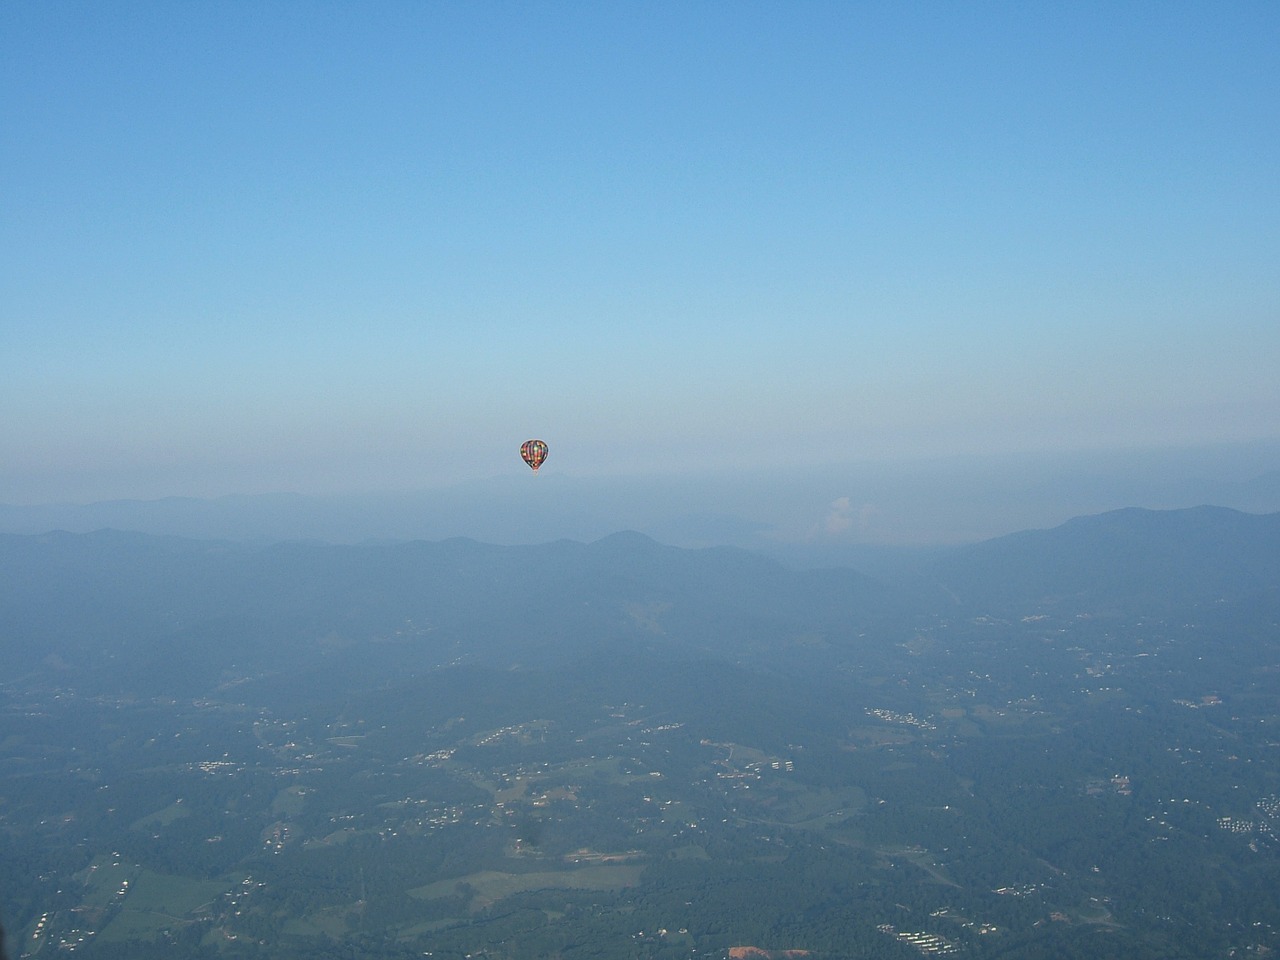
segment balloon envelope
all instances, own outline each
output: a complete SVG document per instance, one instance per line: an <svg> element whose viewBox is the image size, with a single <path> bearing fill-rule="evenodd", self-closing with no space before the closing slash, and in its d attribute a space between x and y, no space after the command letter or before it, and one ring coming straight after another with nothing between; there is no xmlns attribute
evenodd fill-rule
<svg viewBox="0 0 1280 960"><path fill-rule="evenodd" d="M522 444L520 453L523 459L532 469L536 473L548 455L548 445L541 440L531 439Z"/></svg>

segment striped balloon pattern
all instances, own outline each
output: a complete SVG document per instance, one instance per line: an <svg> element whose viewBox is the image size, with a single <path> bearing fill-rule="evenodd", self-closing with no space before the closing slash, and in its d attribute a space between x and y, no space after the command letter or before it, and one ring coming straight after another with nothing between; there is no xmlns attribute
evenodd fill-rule
<svg viewBox="0 0 1280 960"><path fill-rule="evenodd" d="M531 439L522 444L520 453L523 459L535 473L546 459L548 452L548 446L543 440Z"/></svg>

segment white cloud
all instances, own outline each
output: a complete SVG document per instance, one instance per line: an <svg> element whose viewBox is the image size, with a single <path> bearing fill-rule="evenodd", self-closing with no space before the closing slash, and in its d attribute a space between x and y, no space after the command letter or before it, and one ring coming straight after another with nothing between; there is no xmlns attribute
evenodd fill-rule
<svg viewBox="0 0 1280 960"><path fill-rule="evenodd" d="M811 527L808 540L841 538L853 532L864 533L869 529L875 517L881 512L874 504L866 503L856 506L850 497L842 496L830 502L824 515L819 522Z"/></svg>

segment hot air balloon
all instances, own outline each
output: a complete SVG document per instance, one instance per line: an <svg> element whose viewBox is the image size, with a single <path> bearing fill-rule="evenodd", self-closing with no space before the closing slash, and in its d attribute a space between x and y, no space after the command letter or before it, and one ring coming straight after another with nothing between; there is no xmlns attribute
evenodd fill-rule
<svg viewBox="0 0 1280 960"><path fill-rule="evenodd" d="M531 439L522 444L520 452L523 459L530 467L536 473L548 455L548 445L541 440Z"/></svg>

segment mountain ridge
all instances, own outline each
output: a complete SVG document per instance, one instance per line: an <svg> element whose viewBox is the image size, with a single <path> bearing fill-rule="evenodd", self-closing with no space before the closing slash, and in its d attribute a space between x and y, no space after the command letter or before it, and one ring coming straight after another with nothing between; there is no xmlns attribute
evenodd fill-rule
<svg viewBox="0 0 1280 960"><path fill-rule="evenodd" d="M894 640L909 622L937 616L1167 616L1207 605L1273 604L1280 584L1280 514L1255 515L1209 506L1173 511L1122 509L954 549L922 575L881 580L847 567L795 570L774 559L735 547L683 548L627 530L587 543L565 539L538 545L499 546L465 538L358 544L282 541L266 545L106 530L87 533L0 534L0 651L13 669L34 670L48 657L127 675L127 664L141 659L159 663L171 682L182 663L191 674L180 682L198 687L227 672L305 669L314 657L349 656L352 670L366 669L357 652L374 642L404 671L470 658L494 663L566 662L600 651L633 649L676 658L750 658L784 667L788 659Z"/></svg>
<svg viewBox="0 0 1280 960"><path fill-rule="evenodd" d="M1130 507L1095 515L1073 518L1052 529L1023 531L957 549L934 566L932 573L949 592L973 603L1019 602L1025 605L1073 603L1091 607L1148 606L1166 611L1177 605L1241 599L1280 584L1280 514L1249 514L1229 508L1205 505L1178 510L1159 511Z"/></svg>

